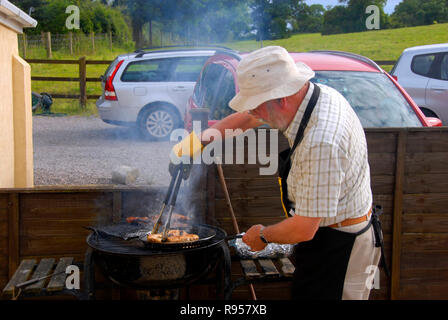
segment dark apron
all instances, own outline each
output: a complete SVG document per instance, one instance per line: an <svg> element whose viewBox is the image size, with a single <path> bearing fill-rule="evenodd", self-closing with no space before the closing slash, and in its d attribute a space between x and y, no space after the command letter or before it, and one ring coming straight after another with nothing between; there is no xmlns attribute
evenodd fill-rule
<svg viewBox="0 0 448 320"><path fill-rule="evenodd" d="M380 206L372 209L372 217L363 229L355 233L349 233L326 227L319 228L312 240L295 245L293 256L296 266L293 279L292 294L292 299L330 300L342 298L344 282L349 260L353 246L357 236L369 230L372 225L374 226L375 242L375 247L381 247L382 251L381 259L388 275L388 269L384 262L382 233L381 226L378 216L381 212ZM287 185L287 179L291 166L291 157L295 149L301 141L305 130L318 99L320 92L320 88L314 84L314 91L305 111L292 148L282 151L279 155L279 180L282 204L286 217L290 216L290 211L293 210L292 203L288 198Z"/></svg>

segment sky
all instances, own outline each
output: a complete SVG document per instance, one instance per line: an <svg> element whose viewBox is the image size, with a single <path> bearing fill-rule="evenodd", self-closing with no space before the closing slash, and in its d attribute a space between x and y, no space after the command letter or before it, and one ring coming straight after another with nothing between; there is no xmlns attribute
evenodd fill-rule
<svg viewBox="0 0 448 320"><path fill-rule="evenodd" d="M325 7L328 5L334 6L339 4L338 0L306 0L306 2L308 5L317 4L321 4ZM389 14L393 13L395 6L401 2L403 0L387 0L387 1L386 5L384 9L385 13Z"/></svg>

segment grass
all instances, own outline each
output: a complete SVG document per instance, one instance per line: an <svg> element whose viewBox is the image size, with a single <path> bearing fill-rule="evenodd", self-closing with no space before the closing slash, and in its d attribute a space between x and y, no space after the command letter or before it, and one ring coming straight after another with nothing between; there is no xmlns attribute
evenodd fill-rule
<svg viewBox="0 0 448 320"><path fill-rule="evenodd" d="M263 41L263 46L274 45L279 45L284 47L289 51L332 50L345 51L361 54L374 60L397 60L404 49L409 47L421 45L448 42L448 24L433 24L435 25L395 29L369 31L365 32L323 36L319 34L300 34L294 35L289 38L271 41ZM51 76L78 77L78 65L54 65L32 64L32 76ZM75 82L53 82L33 81L32 86L33 91L40 92L79 94L79 84ZM71 114L96 114L94 100L89 100L86 110L81 110L78 101L65 99L55 99L52 108L52 112L61 112ZM119 48L115 47L111 50L106 46L98 46L95 53L86 54L87 60L113 60L117 55L132 51L132 48ZM260 43L252 40L228 43L224 45L240 51L251 51L260 47ZM108 65L87 65L87 77L99 77L106 69ZM101 87L99 82L87 82L87 94L101 94ZM74 56L65 53L53 52L53 59L79 59L80 55ZM34 49L31 53L31 58L45 58L45 49ZM383 66L386 71L390 71L393 66Z"/></svg>

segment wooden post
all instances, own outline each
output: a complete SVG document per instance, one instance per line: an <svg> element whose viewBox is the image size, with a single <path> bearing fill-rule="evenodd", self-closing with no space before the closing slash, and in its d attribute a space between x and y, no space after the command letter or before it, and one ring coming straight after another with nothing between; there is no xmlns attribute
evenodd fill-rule
<svg viewBox="0 0 448 320"><path fill-rule="evenodd" d="M25 33L22 33L22 37L23 51L23 59L26 59L27 51L27 38Z"/></svg>
<svg viewBox="0 0 448 320"><path fill-rule="evenodd" d="M95 51L95 36L94 32L91 32L90 35L91 41L92 53L96 52Z"/></svg>
<svg viewBox="0 0 448 320"><path fill-rule="evenodd" d="M46 32L46 45L47 57L48 59L52 59L52 55L51 40L51 34L50 32Z"/></svg>
<svg viewBox="0 0 448 320"><path fill-rule="evenodd" d="M393 220L392 249L391 285L390 300L395 300L399 298L401 266L401 251L402 229L403 201L403 190L405 163L407 137L407 133L406 129L400 129L397 140L396 164L395 177L394 199Z"/></svg>
<svg viewBox="0 0 448 320"><path fill-rule="evenodd" d="M86 83L86 57L84 56L79 59L79 74L80 94L80 104L82 108L85 108L87 102Z"/></svg>
<svg viewBox="0 0 448 320"><path fill-rule="evenodd" d="M69 32L69 43L70 55L73 55L73 33L71 32Z"/></svg>
<svg viewBox="0 0 448 320"><path fill-rule="evenodd" d="M109 41L110 49L112 52L113 48L113 44L112 31L109 31Z"/></svg>
<svg viewBox="0 0 448 320"><path fill-rule="evenodd" d="M8 274L10 279L12 277L19 264L20 256L20 238L19 231L20 233L19 220L19 195L16 193L11 193L9 197L8 212L8 219L9 239L8 237L9 246L8 244L9 253Z"/></svg>

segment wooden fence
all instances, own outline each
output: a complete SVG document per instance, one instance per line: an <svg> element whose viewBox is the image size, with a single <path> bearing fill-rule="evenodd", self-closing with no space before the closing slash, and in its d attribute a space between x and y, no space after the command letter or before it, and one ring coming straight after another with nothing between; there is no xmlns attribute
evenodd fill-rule
<svg viewBox="0 0 448 320"><path fill-rule="evenodd" d="M386 248L385 255L392 272L390 280L381 272L380 289L372 289L371 299L448 299L448 169L446 165L448 157L448 128L420 128L416 129L366 129L371 171L371 181L375 204L383 205L384 211L382 221ZM0 287L4 286L22 259L27 258L74 256L78 261L82 261L87 246L85 240L88 232L84 227L99 221L117 221L123 216L144 216L151 212L157 212L165 190L153 187L144 189L105 187L70 187L38 187L30 189L0 189ZM284 218L279 199L279 190L275 176L259 176L259 165L223 165L224 173L240 229L245 230L255 223L272 224ZM228 209L214 167L209 167L205 183L200 182L207 192L197 192L206 197L206 222L223 227L230 234L234 234ZM289 292L287 283L255 285L258 299L289 299ZM235 290L233 299L250 299L250 294L244 286ZM192 290L191 297L210 298L207 290ZM241 276L241 270L237 262L232 267L234 278ZM279 139L280 150L286 146L285 139Z"/></svg>
<svg viewBox="0 0 448 320"><path fill-rule="evenodd" d="M86 66L90 64L99 64L108 65L113 62L110 60L88 60L84 57L82 57L77 60L62 60L40 59L27 59L26 61L30 64L65 64L78 65L79 75L78 77L52 77L32 76L32 81L48 81L79 82L79 95L59 93L53 93L49 92L53 98L58 98L79 99L81 106L85 106L88 99L98 99L101 95L87 95L87 83L92 82L101 82L100 78L92 77L87 77L87 73ZM387 65L394 65L396 61L387 61L376 61L377 64L382 66Z"/></svg>
<svg viewBox="0 0 448 320"><path fill-rule="evenodd" d="M367 129L366 133L369 151L369 161L371 169L371 181L374 203L382 206L385 212L381 217L385 242L385 254L391 273L390 279L381 271L380 288L371 290L371 299L448 299L448 169L446 165L448 158L448 128L419 128L417 129ZM281 221L284 217L280 201L280 193L276 176L259 176L259 165L223 165L224 173L234 209L241 230L247 230L251 225L260 223L267 225ZM221 186L212 167L208 182L208 196L212 199L207 217L211 217L229 233L233 233L232 223ZM289 294L286 283L255 286L256 291L260 293L260 298L288 298ZM234 291L234 297L250 299L250 294L245 286ZM281 136L279 144L279 151L288 146L286 140ZM234 264L233 269L238 271L238 266Z"/></svg>
<svg viewBox="0 0 448 320"><path fill-rule="evenodd" d="M78 77L52 77L32 76L31 79L33 81L42 81L75 82L79 82L79 90L80 94L78 95L59 93L49 93L54 98L60 98L79 99L81 106L85 106L88 99L98 99L101 95L87 95L87 82L99 82L102 80L100 78L92 77L87 77L87 65L109 65L113 61L105 60L86 60L85 55L77 60L59 60L37 59L27 59L26 61L30 64L57 64L61 65L63 64L78 65Z"/></svg>

